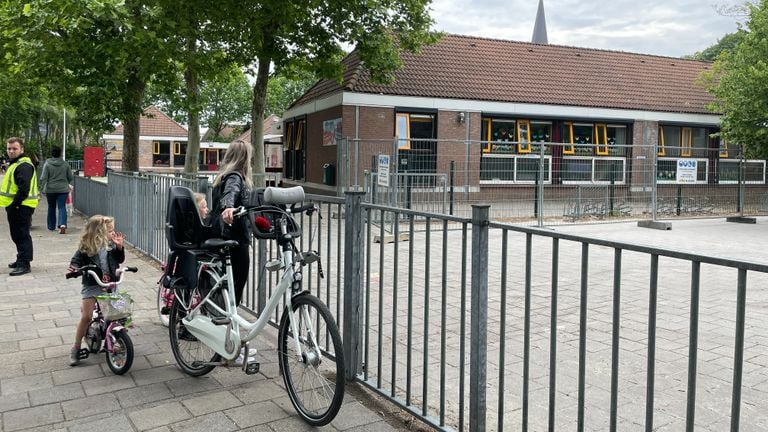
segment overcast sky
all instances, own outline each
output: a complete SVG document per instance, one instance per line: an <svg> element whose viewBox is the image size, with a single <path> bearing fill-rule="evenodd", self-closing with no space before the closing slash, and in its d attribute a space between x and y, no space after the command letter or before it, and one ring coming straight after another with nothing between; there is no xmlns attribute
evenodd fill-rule
<svg viewBox="0 0 768 432"><path fill-rule="evenodd" d="M678 57L700 51L714 44L724 35L736 31L739 18L718 14L716 7L744 3L738 0L544 0L548 40L552 44L613 50ZM538 0L433 0L431 7L436 30L457 34L531 42Z"/></svg>

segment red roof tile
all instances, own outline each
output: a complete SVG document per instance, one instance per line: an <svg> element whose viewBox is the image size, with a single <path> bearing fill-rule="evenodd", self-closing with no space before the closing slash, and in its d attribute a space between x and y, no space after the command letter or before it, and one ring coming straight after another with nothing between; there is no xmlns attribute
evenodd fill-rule
<svg viewBox="0 0 768 432"><path fill-rule="evenodd" d="M438 43L423 48L420 54L403 54L404 67L395 73L396 79L394 83L387 85L373 83L368 72L353 52L344 60L345 72L342 87L335 80L321 80L296 102L295 106L341 91L393 95L541 104L675 112L713 114L705 106L714 99L696 81L702 71L707 70L711 64L707 62L624 52L531 43L456 35L445 35Z"/></svg>
<svg viewBox="0 0 768 432"><path fill-rule="evenodd" d="M185 137L189 134L187 130L157 108L154 104L145 109L140 120L140 136ZM111 134L120 135L124 133L122 123Z"/></svg>

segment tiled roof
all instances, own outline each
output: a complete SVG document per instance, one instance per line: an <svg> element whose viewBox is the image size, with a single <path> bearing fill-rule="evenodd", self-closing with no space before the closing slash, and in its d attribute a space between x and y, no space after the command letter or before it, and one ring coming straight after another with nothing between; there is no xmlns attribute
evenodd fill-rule
<svg viewBox="0 0 768 432"><path fill-rule="evenodd" d="M186 137L188 133L187 130L157 108L154 104L145 109L140 120L140 136L175 137ZM112 134L121 135L125 132L121 123Z"/></svg>
<svg viewBox="0 0 768 432"><path fill-rule="evenodd" d="M396 81L388 86L374 83L354 52L344 59L345 72L342 86L333 80L321 80L296 102L293 107L343 90L352 92L407 96L608 108L620 109L713 114L705 106L714 99L696 81L702 71L707 70L711 64L707 62L624 52L531 43L456 35L445 35L438 43L423 48L420 54L403 54L404 67L395 73Z"/></svg>
<svg viewBox="0 0 768 432"><path fill-rule="evenodd" d="M226 124L218 134L221 137L229 137L233 135L236 131L237 125L232 125ZM213 130L209 128L202 137L200 141L212 141L215 136Z"/></svg>
<svg viewBox="0 0 768 432"><path fill-rule="evenodd" d="M263 121L263 135L269 135L278 134L281 132L275 130L275 127L280 125L280 118L273 114L271 114ZM243 141L247 143L251 143L251 132L250 128L231 141L232 142L239 140Z"/></svg>

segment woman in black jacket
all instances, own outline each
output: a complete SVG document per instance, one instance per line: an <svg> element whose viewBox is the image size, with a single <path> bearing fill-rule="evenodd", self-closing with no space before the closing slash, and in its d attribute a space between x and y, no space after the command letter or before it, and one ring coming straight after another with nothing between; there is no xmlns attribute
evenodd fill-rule
<svg viewBox="0 0 768 432"><path fill-rule="evenodd" d="M213 185L211 212L209 216L211 225L215 233L226 239L235 240L240 244L231 250L231 258L235 289L236 304L239 304L248 276L250 258L248 249L251 242L251 230L250 225L246 217L233 218L233 212L240 206L244 204L252 186L252 173L251 162L252 152L251 145L240 140L232 142L227 150L221 164L220 173L215 179Z"/></svg>

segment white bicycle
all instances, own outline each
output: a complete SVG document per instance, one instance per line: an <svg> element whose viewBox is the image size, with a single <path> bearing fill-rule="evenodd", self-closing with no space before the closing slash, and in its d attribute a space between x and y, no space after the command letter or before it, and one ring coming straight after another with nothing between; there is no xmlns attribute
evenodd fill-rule
<svg viewBox="0 0 768 432"><path fill-rule="evenodd" d="M293 241L301 235L301 228L290 214L303 213L310 215L318 209L314 205L296 206L305 200L303 189L297 187L288 189L268 188L264 191L264 200L268 205L242 207L235 213L239 217L249 217L256 237L266 239L274 239L278 246L278 258L267 263L267 271L282 271L278 282L262 313L253 323L240 315L235 300L232 268L229 253L230 248L237 245L236 241L219 239L204 240L194 252L197 256L198 266L197 285L193 288L175 287L173 303L168 316L171 348L179 367L190 376L200 376L210 372L217 366L230 365L242 352L249 353L249 343L263 330L283 298L286 305L279 324L277 349L279 366L291 403L304 421L315 426L326 425L335 418L341 406L344 394L344 361L341 337L336 323L327 306L319 299L303 289L302 267L320 261L317 252L300 252ZM248 358L243 363L243 371L248 374L258 373L259 363Z"/></svg>

